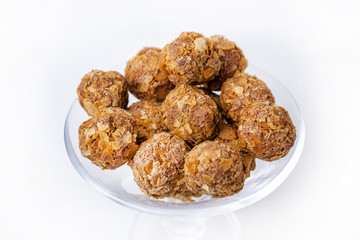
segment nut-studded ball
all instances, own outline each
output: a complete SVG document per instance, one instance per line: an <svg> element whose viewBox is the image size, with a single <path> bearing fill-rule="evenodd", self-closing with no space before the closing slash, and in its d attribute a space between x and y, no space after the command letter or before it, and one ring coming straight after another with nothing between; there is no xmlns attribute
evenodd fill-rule
<svg viewBox="0 0 360 240"><path fill-rule="evenodd" d="M216 133L218 125L221 119L221 116L214 101L200 90L194 87L187 85L180 85L170 92L162 104L162 115L164 127L172 133L172 134L177 135L182 138L190 144L195 145L199 143L212 138Z"/></svg>
<svg viewBox="0 0 360 240"><path fill-rule="evenodd" d="M133 58L127 62L127 65L125 71L125 76L131 93L133 94L138 98L144 100L149 100L154 99L158 101L162 101L170 91L173 87L168 78L168 76L164 66L160 61L161 53L161 49L152 47L153 48L145 47Z"/></svg>
<svg viewBox="0 0 360 240"><path fill-rule="evenodd" d="M232 195L238 192L243 188L245 176L244 175L244 171L243 160L239 152L228 144L216 141L206 141L196 146L186 155L185 162L185 181L188 189L194 192L198 192L216 197L223 197Z"/></svg>
<svg viewBox="0 0 360 240"><path fill-rule="evenodd" d="M79 145L82 155L90 160L102 169L115 169L121 166L130 160L135 154L138 148L136 141L137 132L134 121L131 118L129 114L126 110L119 108L109 108L105 109L95 117L83 122L79 128Z"/></svg>
<svg viewBox="0 0 360 240"><path fill-rule="evenodd" d="M119 73L115 71L110 71L106 72L99 70L93 70L87 74L83 77L80 84L77 89L78 98L81 105L90 116L95 116L101 111L105 108L111 107L115 107L126 108L128 101L128 87L125 78Z"/></svg>
<svg viewBox="0 0 360 240"><path fill-rule="evenodd" d="M241 111L246 107L251 104L255 102L262 102L266 101L274 103L275 101L273 96L270 90L263 81L254 76L250 75L246 73L242 73L238 75L225 81L221 89L220 101L223 109L227 114L227 118L235 122L239 121L241 117Z"/></svg>
<svg viewBox="0 0 360 240"><path fill-rule="evenodd" d="M182 32L180 36L170 43L165 46L162 53L166 69L169 74L169 78L172 83L176 85L183 84L195 84L207 82L213 79L220 72L221 64L219 57L210 44L209 40L199 33L191 32Z"/></svg>
<svg viewBox="0 0 360 240"><path fill-rule="evenodd" d="M142 191L148 195L155 198L170 197L177 194L184 189L184 163L185 155L190 149L183 139L166 132L162 132L154 135L146 141L142 143L139 149L133 159L129 164L133 171L134 179Z"/></svg>
<svg viewBox="0 0 360 240"><path fill-rule="evenodd" d="M285 156L294 144L296 137L296 130L288 113L285 109L269 102L259 102L251 105L244 109L238 127L238 134L246 143L246 148L259 159L270 161L276 160Z"/></svg>
<svg viewBox="0 0 360 240"><path fill-rule="evenodd" d="M240 73L244 71L248 64L246 59L241 49L233 42L219 35L216 35L209 38L210 43L213 45L214 50L220 58L221 64L221 69L218 75L212 80L205 84L208 89L215 90L220 90L224 81L229 78L233 77L236 71L240 72Z"/></svg>

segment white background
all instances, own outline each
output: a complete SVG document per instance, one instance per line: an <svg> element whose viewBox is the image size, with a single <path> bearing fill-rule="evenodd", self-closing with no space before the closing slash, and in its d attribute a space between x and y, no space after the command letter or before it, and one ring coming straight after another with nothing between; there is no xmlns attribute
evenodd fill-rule
<svg viewBox="0 0 360 240"><path fill-rule="evenodd" d="M82 76L92 69L108 69L132 57L144 46L161 46L174 39L181 31L197 31L206 35L221 34L234 41L241 47L249 61L264 69L283 82L296 98L304 115L307 130L304 152L294 171L282 185L266 198L236 213L242 225L244 239L360 239L360 186L359 128L360 82L360 18L358 1L280 1L223 1L87 1L0 1L0 147L1 153L0 188L0 239L127 239L127 234L132 221L137 212L113 203L84 181L73 168L66 154L63 138L63 127L67 110L76 96L76 88Z"/></svg>

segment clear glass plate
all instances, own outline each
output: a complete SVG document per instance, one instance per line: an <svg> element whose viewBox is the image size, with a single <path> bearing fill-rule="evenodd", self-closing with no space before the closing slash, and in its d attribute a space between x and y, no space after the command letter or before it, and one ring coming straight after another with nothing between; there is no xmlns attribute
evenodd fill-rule
<svg viewBox="0 0 360 240"><path fill-rule="evenodd" d="M130 208L145 212L166 215L177 216L194 214L203 215L211 215L220 214L243 208L265 197L278 187L287 177L293 169L300 157L304 145L305 135L305 128L303 119L298 106L295 100L290 93L280 82L264 71L257 67L250 65L246 70L247 73L253 74L266 83L273 93L276 100L276 104L283 107L288 111L297 130L297 136L295 144L286 157L273 162L268 162L256 159L256 169L251 172L251 176L246 181L244 187L239 193L229 197L223 198L217 198L201 197L192 203L169 199L162 199L158 200L152 199L141 192L133 180L133 176L130 168L126 165L114 170L101 170L81 155L78 145L78 128L82 122L89 118L76 99L70 108L65 123L65 144L68 155L73 165L82 177L101 192L114 201ZM130 96L129 105L138 100L132 96Z"/></svg>

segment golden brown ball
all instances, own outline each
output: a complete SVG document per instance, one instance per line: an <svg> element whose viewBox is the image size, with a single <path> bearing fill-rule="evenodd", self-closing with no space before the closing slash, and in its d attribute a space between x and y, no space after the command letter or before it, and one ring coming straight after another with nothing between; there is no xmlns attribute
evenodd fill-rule
<svg viewBox="0 0 360 240"><path fill-rule="evenodd" d="M206 87L212 90L220 90L224 81L229 78L233 77L236 72L244 72L245 68L247 67L248 63L241 49L233 42L220 35L216 35L209 38L210 43L213 45L214 50L220 58L221 64L221 69L218 75L212 80L206 83Z"/></svg>
<svg viewBox="0 0 360 240"><path fill-rule="evenodd" d="M133 171L134 179L137 184L144 193L152 197L157 198L170 197L179 193L184 187L184 167L185 155L189 150L189 148L185 141L179 137L166 132L162 132L154 135L146 141L142 143L139 149L133 159L129 164Z"/></svg>
<svg viewBox="0 0 360 240"><path fill-rule="evenodd" d="M188 189L194 192L198 192L216 197L223 197L230 196L240 191L243 187L245 178L244 173L243 160L239 152L228 144L216 141L206 141L193 148L185 157L185 181Z"/></svg>
<svg viewBox="0 0 360 240"><path fill-rule="evenodd" d="M226 80L223 85L221 89L220 101L223 109L227 114L227 118L235 122L239 122L241 115L241 111L249 105L255 102L262 102L266 101L274 103L275 101L273 96L270 90L265 83L256 77L246 73L242 73L234 77Z"/></svg>
<svg viewBox="0 0 360 240"><path fill-rule="evenodd" d="M125 76L131 93L141 100L150 100L154 99L158 101L162 101L170 91L173 87L168 78L168 76L163 64L162 65L160 60L161 54L161 49L152 47L145 47L133 58L127 62L127 65L125 71Z"/></svg>
<svg viewBox="0 0 360 240"><path fill-rule="evenodd" d="M137 129L136 129L135 124L126 110L119 108L106 108L96 116L82 123L79 129L79 145L82 155L90 160L102 169L115 169L121 166L130 160L135 154L138 148L136 144Z"/></svg>
<svg viewBox="0 0 360 240"><path fill-rule="evenodd" d="M269 102L258 102L249 106L243 110L240 122L239 121L238 132L239 136L246 142L246 148L259 159L270 161L276 160L285 156L294 144L296 137L296 130L288 113L285 109Z"/></svg>
<svg viewBox="0 0 360 240"><path fill-rule="evenodd" d="M95 116L101 111L105 108L111 107L115 107L126 108L128 101L128 87L125 78L119 73L115 71L110 71L106 72L99 70L93 70L87 74L83 77L80 84L77 89L78 98L81 105L90 116Z"/></svg>
<svg viewBox="0 0 360 240"><path fill-rule="evenodd" d="M169 74L169 79L174 85L185 84L195 84L207 82L211 80L218 75L221 67L221 63L219 57L210 44L209 40L199 33L191 32L182 32L180 36L170 43L165 46L162 53L166 69Z"/></svg>
<svg viewBox="0 0 360 240"><path fill-rule="evenodd" d="M200 90L194 87L187 85L180 85L170 92L162 104L162 116L164 127L173 134L182 138L190 144L194 145L206 140L211 139L216 133L218 125L221 119L221 116L214 101Z"/></svg>

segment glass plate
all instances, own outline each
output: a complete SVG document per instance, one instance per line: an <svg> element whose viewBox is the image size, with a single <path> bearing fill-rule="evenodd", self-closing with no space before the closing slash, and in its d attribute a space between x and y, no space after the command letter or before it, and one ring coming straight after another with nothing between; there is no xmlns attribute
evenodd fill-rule
<svg viewBox="0 0 360 240"><path fill-rule="evenodd" d="M264 81L271 90L276 100L276 104L283 107L288 111L297 130L297 137L294 145L286 157L273 162L268 162L256 159L256 169L251 172L251 176L246 181L244 187L239 193L229 197L221 198L211 198L206 196L198 198L195 202L191 203L167 198L158 200L152 199L141 192L133 180L133 176L130 167L125 165L115 170L102 170L81 155L78 145L78 128L82 122L89 118L76 99L70 108L65 123L65 142L67 153L73 165L80 175L93 186L108 197L118 203L133 209L145 212L166 215L187 215L192 214L207 215L220 214L243 208L265 197L278 187L287 177L294 168L300 157L304 145L305 135L305 128L303 119L298 106L295 100L287 89L278 81L266 72L255 66L249 65L245 72L256 75L260 79ZM130 94L129 105L136 101L136 98Z"/></svg>

